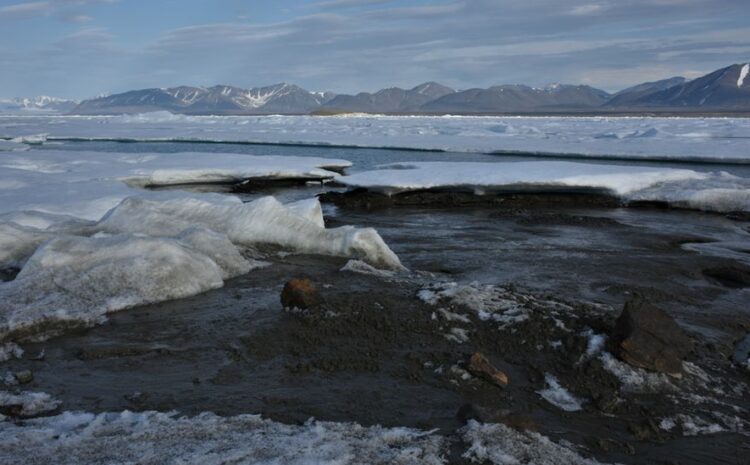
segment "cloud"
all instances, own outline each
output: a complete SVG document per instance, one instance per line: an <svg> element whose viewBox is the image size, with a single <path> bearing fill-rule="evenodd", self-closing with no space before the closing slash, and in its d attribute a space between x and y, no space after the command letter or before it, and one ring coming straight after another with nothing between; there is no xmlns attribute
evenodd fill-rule
<svg viewBox="0 0 750 465"><path fill-rule="evenodd" d="M49 0L47 1L37 1L13 4L4 7L0 7L0 19L21 20L43 17L55 16L65 21L72 22L85 22L91 19L89 16L79 13L80 10L86 7L97 4L111 4L116 3L120 0Z"/></svg>
<svg viewBox="0 0 750 465"><path fill-rule="evenodd" d="M9 5L4 7L0 7L0 19L23 19L48 15L52 7L51 2L42 1L44 2L31 2Z"/></svg>
<svg viewBox="0 0 750 465"><path fill-rule="evenodd" d="M311 4L308 6L312 8L329 9L337 9L359 7L363 6L380 5L394 2L394 0L328 0Z"/></svg>
<svg viewBox="0 0 750 465"><path fill-rule="evenodd" d="M312 89L351 92L394 86L409 87L433 79L457 88L480 87L504 83L544 84L551 81L589 84L612 91L643 81L710 71L734 62L747 61L747 40L750 30L742 23L746 0L536 0L528 3L511 0L443 0L435 3L418 0L325 0L289 8L282 16L285 20L236 19L236 10L204 23L185 23L144 36L139 29L81 27L69 34L70 24L58 24L58 32L43 46L25 46L21 36L11 51L0 44L0 89L14 89L17 94L54 93L75 97L137 88L225 83L248 87L287 81ZM88 26L89 8L107 0L55 0L24 3L25 9L0 9L0 17L41 17ZM147 8L135 1L128 8ZM151 7L142 14L157 14Z"/></svg>
<svg viewBox="0 0 750 465"><path fill-rule="evenodd" d="M583 5L579 5L575 6L570 10L569 14L575 16L587 16L599 14L607 10L609 7L608 5L598 4L587 4Z"/></svg>

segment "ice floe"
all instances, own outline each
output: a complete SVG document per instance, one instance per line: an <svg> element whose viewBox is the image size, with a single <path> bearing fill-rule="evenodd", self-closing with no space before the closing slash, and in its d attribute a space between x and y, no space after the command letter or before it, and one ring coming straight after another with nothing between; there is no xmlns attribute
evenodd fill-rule
<svg viewBox="0 0 750 465"><path fill-rule="evenodd" d="M507 117L346 115L331 117L311 116L189 116L156 112L139 115L107 116L64 116L0 117L0 137L14 137L48 133L50 140L61 138L126 140L186 140L220 142L249 142L337 146L383 147L473 152L520 153L557 156L644 159L667 159L749 163L748 138L750 134L750 121L743 118L662 118L640 117Z"/></svg>
<svg viewBox="0 0 750 465"><path fill-rule="evenodd" d="M489 163L471 162L412 162L384 165L377 169L358 173L340 178L339 182L351 187L364 188L390 195L408 191L435 189L468 191L480 195L492 192L563 192L594 191L617 196L626 201L661 201L684 207L717 211L750 211L750 179L742 178L724 172L708 173L685 169L569 162L535 161L529 162Z"/></svg>

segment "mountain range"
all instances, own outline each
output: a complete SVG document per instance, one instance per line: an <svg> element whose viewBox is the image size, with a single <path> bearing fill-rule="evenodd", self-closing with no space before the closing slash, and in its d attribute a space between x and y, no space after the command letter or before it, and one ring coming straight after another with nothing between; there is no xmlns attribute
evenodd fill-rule
<svg viewBox="0 0 750 465"><path fill-rule="evenodd" d="M0 100L0 114L15 114L38 113L53 113L57 114L70 112L78 106L79 102L71 100L64 99L46 96L40 96L33 98L17 98L6 100Z"/></svg>
<svg viewBox="0 0 750 465"><path fill-rule="evenodd" d="M155 88L130 91L118 94L98 97L80 102L42 97L34 100L22 99L0 102L0 114L7 108L18 111L42 111L86 115L98 115L168 111L173 113L203 115L304 114L331 114L351 112L398 114L444 114L603 113L633 112L637 113L660 112L750 112L750 64L735 64L692 80L676 77L637 85L613 94L589 86L556 84L538 88L522 85L498 85L486 89L476 88L459 91L435 82L427 82L410 89L394 87L371 93L364 92L353 95L324 92L310 92L296 85L284 83L265 87L246 89L232 86Z"/></svg>

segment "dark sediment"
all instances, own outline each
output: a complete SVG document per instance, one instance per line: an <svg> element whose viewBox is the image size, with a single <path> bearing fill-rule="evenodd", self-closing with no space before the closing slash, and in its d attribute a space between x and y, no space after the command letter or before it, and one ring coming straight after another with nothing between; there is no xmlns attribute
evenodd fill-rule
<svg viewBox="0 0 750 465"><path fill-rule="evenodd" d="M334 204L339 207L350 208L375 209L402 206L433 206L445 208L456 207L476 207L489 206L509 208L558 207L574 206L579 207L585 206L590 207L613 208L621 206L620 200L615 197L597 190L592 190L585 192L562 192L530 193L516 192L510 193L494 192L480 195L470 192L431 190L419 190L387 195L362 188L358 188L343 192L329 192L319 196L321 201Z"/></svg>
<svg viewBox="0 0 750 465"><path fill-rule="evenodd" d="M0 271L0 281L5 282L14 280L17 275L20 271L20 269L18 268L1 268Z"/></svg>

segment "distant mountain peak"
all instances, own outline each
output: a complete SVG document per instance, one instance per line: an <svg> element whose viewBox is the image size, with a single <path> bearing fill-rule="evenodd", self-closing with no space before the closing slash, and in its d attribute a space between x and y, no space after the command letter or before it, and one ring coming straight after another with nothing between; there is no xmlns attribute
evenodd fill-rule
<svg viewBox="0 0 750 465"><path fill-rule="evenodd" d="M43 95L30 98L15 98L7 100L0 100L0 113L21 113L38 112L54 114L61 113L67 113L77 106L78 102L73 100Z"/></svg>

